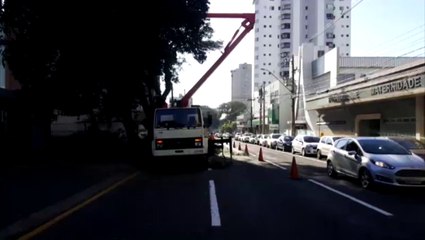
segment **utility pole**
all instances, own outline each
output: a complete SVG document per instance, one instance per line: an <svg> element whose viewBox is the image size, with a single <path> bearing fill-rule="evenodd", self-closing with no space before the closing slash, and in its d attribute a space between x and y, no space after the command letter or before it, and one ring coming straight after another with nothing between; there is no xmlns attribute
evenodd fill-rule
<svg viewBox="0 0 425 240"><path fill-rule="evenodd" d="M265 87L265 81L263 81L263 86L262 84L263 91L262 89L263 95L262 99L263 105L263 122L262 131L264 135L265 132L266 118L265 109L266 111L265 100L265 94L266 96L265 92L266 94Z"/></svg>
<svg viewBox="0 0 425 240"><path fill-rule="evenodd" d="M251 133L255 132L253 130L253 122L252 124L253 120L253 102L255 99L253 98L251 98L246 100L250 101L250 131Z"/></svg>
<svg viewBox="0 0 425 240"><path fill-rule="evenodd" d="M263 134L262 129L262 108L263 106L262 101L263 103L262 98L263 95L262 86L260 86L259 95L260 110L259 113L260 111L259 118L259 130L261 134Z"/></svg>
<svg viewBox="0 0 425 240"><path fill-rule="evenodd" d="M295 79L294 75L295 75L294 59L294 55L292 53L291 60L291 136L295 137L295 101L296 95L295 97L296 92Z"/></svg>

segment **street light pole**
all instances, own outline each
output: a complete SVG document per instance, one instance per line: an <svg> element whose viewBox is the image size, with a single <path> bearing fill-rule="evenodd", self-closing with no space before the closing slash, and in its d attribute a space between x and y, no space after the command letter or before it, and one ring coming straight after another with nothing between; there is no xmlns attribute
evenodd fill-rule
<svg viewBox="0 0 425 240"><path fill-rule="evenodd" d="M291 119L292 119L291 124L291 136L295 136L295 96L296 92L294 74L295 76L294 59L294 55L292 55L291 58L291 70L292 74L291 79L291 116L292 114Z"/></svg>
<svg viewBox="0 0 425 240"><path fill-rule="evenodd" d="M280 78L279 78L269 70L264 68L261 68L259 69L267 72L273 76L276 79L290 92L291 102L291 136L295 136L295 105L296 91L295 80L294 75L296 70L294 66L294 55L292 55L291 58L291 75L290 82L291 88L288 88Z"/></svg>
<svg viewBox="0 0 425 240"><path fill-rule="evenodd" d="M246 100L250 101L250 132L253 133L253 123L252 125L253 119L253 100L256 100L253 98L251 98Z"/></svg>

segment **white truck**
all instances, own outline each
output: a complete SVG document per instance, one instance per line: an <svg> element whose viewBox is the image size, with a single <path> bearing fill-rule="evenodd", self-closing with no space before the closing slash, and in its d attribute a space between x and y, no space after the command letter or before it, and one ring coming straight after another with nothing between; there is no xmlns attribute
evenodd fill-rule
<svg viewBox="0 0 425 240"><path fill-rule="evenodd" d="M154 157L176 157L180 156L187 157L199 157L206 161L207 161L208 148L208 128L212 119L209 115L205 121L200 107L172 107L170 108L159 108L155 110L154 117L153 137L152 146L152 152Z"/></svg>

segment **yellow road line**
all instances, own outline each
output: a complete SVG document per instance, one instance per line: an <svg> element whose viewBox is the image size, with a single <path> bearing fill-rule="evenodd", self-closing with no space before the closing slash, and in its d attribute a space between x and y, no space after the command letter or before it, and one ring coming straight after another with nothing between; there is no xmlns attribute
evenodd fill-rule
<svg viewBox="0 0 425 240"><path fill-rule="evenodd" d="M17 239L20 240L27 240L32 238L41 233L55 224L69 216L75 212L83 208L89 204L93 202L104 195L110 192L121 185L139 175L139 172L136 172L125 178L117 182L104 190L93 196L88 199L80 204L66 211L47 222L24 235Z"/></svg>

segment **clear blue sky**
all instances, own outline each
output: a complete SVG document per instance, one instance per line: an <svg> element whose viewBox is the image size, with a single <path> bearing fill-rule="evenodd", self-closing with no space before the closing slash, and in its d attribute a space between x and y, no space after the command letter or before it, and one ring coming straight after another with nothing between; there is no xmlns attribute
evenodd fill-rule
<svg viewBox="0 0 425 240"><path fill-rule="evenodd" d="M352 6L361 1L351 12L351 56L399 56L411 52L408 56L425 56L425 4L425 0L352 0ZM193 97L193 103L212 107L216 107L223 103L231 100L231 70L236 69L242 63L254 64L254 32L252 30L200 88ZM220 52L216 51L210 53L207 61L203 65L199 64L188 55L187 59L188 63L184 64L179 76L181 81L175 86L174 96L186 92L199 80L221 54ZM255 8L251 0L210 0L210 12L218 13L223 12L254 12ZM222 40L226 44L240 25L241 19L211 19L211 24L215 31L214 38ZM413 51L421 47L421 50Z"/></svg>

